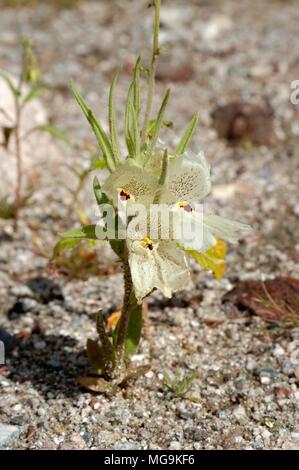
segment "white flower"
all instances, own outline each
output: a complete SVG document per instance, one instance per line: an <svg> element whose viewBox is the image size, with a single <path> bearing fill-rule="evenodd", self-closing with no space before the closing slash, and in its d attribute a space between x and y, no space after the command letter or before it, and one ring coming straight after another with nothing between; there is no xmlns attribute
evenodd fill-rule
<svg viewBox="0 0 299 470"><path fill-rule="evenodd" d="M139 166L137 166L134 160L128 159L124 164L119 165L115 172L112 173L107 179L103 186L103 190L117 207L119 200L129 203L136 203L143 204L147 206L152 203L158 184L157 178Z"/></svg>
<svg viewBox="0 0 299 470"><path fill-rule="evenodd" d="M163 187L159 186L159 173L153 168L144 169L129 159L110 175L103 186L103 190L117 207L120 201L125 205L133 203L142 204L148 208L159 194L159 203L168 206L172 215L169 240L161 239L162 229L150 240L151 227L145 225L145 233L138 239L131 236L127 240L130 267L136 296L139 301L147 295L155 288L160 289L168 298L174 292L183 288L189 278L189 269L185 250L203 253L216 243L218 239L234 243L243 236L249 233L252 229L247 225L214 215L206 215L196 211L196 204L203 200L209 193L211 189L210 168L205 159L204 155L201 153L197 155L191 154L178 157L170 157ZM182 232L179 236L175 236L175 223L181 219ZM189 226L193 229L186 236L185 226ZM156 220L158 225L164 221ZM135 221L134 216L131 222Z"/></svg>
<svg viewBox="0 0 299 470"><path fill-rule="evenodd" d="M172 293L184 288L189 279L189 268L185 253L179 249L174 241L153 241L148 238L141 240L128 240L127 243L129 254L129 262L136 298L140 301L154 289L160 289L166 297L171 297Z"/></svg>
<svg viewBox="0 0 299 470"><path fill-rule="evenodd" d="M234 243L247 234L251 232L251 228L247 225L215 215L207 215L199 213L195 210L192 203L197 203L203 200L209 193L211 189L210 168L203 154L203 152L197 155L190 154L170 160L164 188L161 195L160 203L176 203L172 210L174 214L184 210L183 217L183 223L193 226L193 237L187 238L183 236L179 241L180 246L187 250L195 250L199 252L205 252L208 248L216 243L218 239Z"/></svg>
<svg viewBox="0 0 299 470"><path fill-rule="evenodd" d="M161 196L161 202L166 203L176 203L184 201L193 202L197 202L209 194L211 189L210 168L202 152L197 155L193 154L188 154L170 159L165 183Z"/></svg>

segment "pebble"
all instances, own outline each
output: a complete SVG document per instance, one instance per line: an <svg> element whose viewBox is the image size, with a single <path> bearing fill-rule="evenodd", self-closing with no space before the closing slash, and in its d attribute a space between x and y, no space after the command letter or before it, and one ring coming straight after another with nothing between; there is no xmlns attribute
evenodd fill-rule
<svg viewBox="0 0 299 470"><path fill-rule="evenodd" d="M177 441L172 441L169 446L169 449L172 450L181 450L181 444Z"/></svg>
<svg viewBox="0 0 299 470"><path fill-rule="evenodd" d="M248 417L245 408L241 405L239 405L235 407L233 411L233 414L237 420L240 424L244 424L248 419Z"/></svg>
<svg viewBox="0 0 299 470"><path fill-rule="evenodd" d="M134 450L140 450L141 448L140 444L138 442L128 441L124 441L120 440L115 442L113 448L115 450L125 451L126 449L127 451Z"/></svg>
<svg viewBox="0 0 299 470"><path fill-rule="evenodd" d="M15 441L20 435L23 429L19 426L12 425L1 423L0 424L0 449L7 449L12 447Z"/></svg>

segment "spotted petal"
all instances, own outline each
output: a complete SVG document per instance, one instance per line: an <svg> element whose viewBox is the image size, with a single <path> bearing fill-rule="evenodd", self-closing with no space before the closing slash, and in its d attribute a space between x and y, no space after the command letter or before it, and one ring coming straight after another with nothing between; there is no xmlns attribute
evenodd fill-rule
<svg viewBox="0 0 299 470"><path fill-rule="evenodd" d="M210 173L210 168L202 152L197 155L193 154L186 154L183 156L173 158L169 161L167 178L166 179L166 186L162 193L161 202L172 203L182 201L186 201L190 202L194 201L198 201L202 199L209 193L211 188Z"/></svg>
<svg viewBox="0 0 299 470"><path fill-rule="evenodd" d="M119 165L116 171L109 176L103 186L103 192L107 194L110 199L117 205L121 193L126 195L128 201L141 204L147 205L153 202L154 196L157 188L158 182L157 178L146 171L129 160L128 160L123 164Z"/></svg>

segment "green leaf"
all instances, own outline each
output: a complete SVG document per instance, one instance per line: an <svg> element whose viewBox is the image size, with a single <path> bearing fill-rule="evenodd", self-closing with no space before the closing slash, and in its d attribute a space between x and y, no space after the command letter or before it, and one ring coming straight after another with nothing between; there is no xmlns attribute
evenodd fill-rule
<svg viewBox="0 0 299 470"><path fill-rule="evenodd" d="M75 248L81 241L81 239L75 239L77 238L71 239L65 238L67 239L61 239L55 246L52 258L53 260L60 256L65 249L71 250Z"/></svg>
<svg viewBox="0 0 299 470"><path fill-rule="evenodd" d="M104 158L100 158L91 163L90 170L90 171L102 169L106 167L106 162Z"/></svg>
<svg viewBox="0 0 299 470"><path fill-rule="evenodd" d="M109 201L107 197L104 193L102 193L100 184L98 179L97 176L95 176L93 182L93 188L96 200L98 205L104 204L108 202Z"/></svg>
<svg viewBox="0 0 299 470"><path fill-rule="evenodd" d="M76 247L82 240L97 240L96 231L96 225L87 225L79 228L72 229L67 231L60 234L61 239L56 245L54 249L53 255L53 259L57 258L65 249L72 249Z"/></svg>
<svg viewBox="0 0 299 470"><path fill-rule="evenodd" d="M133 106L131 110L133 127L133 138L135 145L135 159L141 163L141 152L140 154L141 146L141 138L140 121L141 101L140 78L140 64L141 60L140 56L137 60L134 70L133 91Z"/></svg>
<svg viewBox="0 0 299 470"><path fill-rule="evenodd" d="M20 91L14 86L13 82L10 78L5 72L0 70L0 76L6 83L10 89L13 95L17 97L20 97L21 95Z"/></svg>
<svg viewBox="0 0 299 470"><path fill-rule="evenodd" d="M46 89L45 87L41 86L36 86L24 97L22 105L23 104L24 105L34 99L41 95Z"/></svg>
<svg viewBox="0 0 299 470"><path fill-rule="evenodd" d="M88 360L93 369L95 373L100 375L103 374L104 365L103 362L102 350L98 342L91 339L87 339L86 347Z"/></svg>
<svg viewBox="0 0 299 470"><path fill-rule="evenodd" d="M175 155L183 155L189 143L192 138L198 124L199 118L199 113L196 113L187 127L181 140L175 150Z"/></svg>
<svg viewBox="0 0 299 470"><path fill-rule="evenodd" d="M72 147L72 143L71 142L65 133L61 130L48 124L44 124L44 125L39 126L39 129L49 134L53 137L57 139L62 141L69 146Z"/></svg>
<svg viewBox="0 0 299 470"><path fill-rule="evenodd" d="M141 101L140 78L140 69L141 59L142 58L138 57L134 70L134 99L134 107L139 125L140 125L140 121ZM139 127L139 131L140 133L140 129Z"/></svg>
<svg viewBox="0 0 299 470"><path fill-rule="evenodd" d="M165 111L169 98L170 94L170 90L168 89L164 97L157 117L156 122L152 138L149 144L148 152L148 156L149 158L156 145L159 135L162 124Z"/></svg>
<svg viewBox="0 0 299 470"><path fill-rule="evenodd" d="M113 370L115 366L115 351L113 345L108 336L105 329L104 318L101 310L97 315L97 330L99 337L99 342L89 339L87 341L87 354L89 361L95 372L100 375L109 375Z"/></svg>
<svg viewBox="0 0 299 470"><path fill-rule="evenodd" d="M119 75L119 71L118 69L114 75L111 86L109 96L109 125L111 141L112 145L112 149L116 159L120 161L122 157L119 144L118 136L116 127L115 110L115 89L117 81Z"/></svg>
<svg viewBox="0 0 299 470"><path fill-rule="evenodd" d="M143 306L137 303L135 296L133 294L133 298L131 299L130 316L128 327L127 334L125 341L125 356L129 357L134 354L137 350L141 338L142 320ZM113 333L113 344L116 348L118 338L120 323L120 319Z"/></svg>
<svg viewBox="0 0 299 470"><path fill-rule="evenodd" d="M97 239L96 232L96 225L92 224L93 225L86 225L79 228L70 229L70 230L60 233L60 237L63 239L88 239L95 240Z"/></svg>
<svg viewBox="0 0 299 470"><path fill-rule="evenodd" d="M132 82L129 88L128 93L126 105L125 116L125 135L129 156L131 157L133 156L135 151L135 147L131 131L131 110L133 106L133 92L134 82Z"/></svg>
<svg viewBox="0 0 299 470"><path fill-rule="evenodd" d="M140 129L139 124L138 122L135 108L132 106L130 106L130 110L132 119L132 131L134 146L133 155L131 156L137 160L141 159L140 158Z"/></svg>
<svg viewBox="0 0 299 470"><path fill-rule="evenodd" d="M142 305L136 305L132 310L130 314L130 318L127 332L127 336L125 342L125 356L129 357L134 354L137 350L140 340L141 336L142 320Z"/></svg>
<svg viewBox="0 0 299 470"><path fill-rule="evenodd" d="M91 339L87 339L87 355L90 363L94 370L94 372L100 375L109 375L113 370L115 366L115 351L113 345L108 336L106 332L105 327L104 320L102 312L98 312L97 317L97 330L99 337L99 342Z"/></svg>
<svg viewBox="0 0 299 470"><path fill-rule="evenodd" d="M125 251L125 241L123 240L114 240L110 239L109 242L111 247L114 252L118 257L118 258L123 259Z"/></svg>
<svg viewBox="0 0 299 470"><path fill-rule="evenodd" d="M108 168L111 172L115 171L116 163L112 148L109 139L106 134L100 123L98 122L90 108L87 105L77 90L72 81L70 86L73 93L77 101L88 121L96 137L100 147L103 153Z"/></svg>
<svg viewBox="0 0 299 470"><path fill-rule="evenodd" d="M166 148L163 155L162 167L159 179L159 184L154 200L154 204L159 204L160 200L160 196L166 179L168 167L168 152Z"/></svg>
<svg viewBox="0 0 299 470"><path fill-rule="evenodd" d="M105 329L104 319L103 315L101 311L99 311L97 315L97 325L96 323L97 330L101 344L103 348L108 361L112 361L114 357L114 349L113 345L108 336Z"/></svg>
<svg viewBox="0 0 299 470"><path fill-rule="evenodd" d="M226 245L222 240L217 240L217 243L211 247L204 253L200 253L194 250L186 250L187 253L195 258L198 263L205 269L211 270L214 274L216 279L220 279L223 277L225 270L225 260L227 249Z"/></svg>
<svg viewBox="0 0 299 470"><path fill-rule="evenodd" d="M157 121L155 119L151 119L153 120L148 121L147 128L147 134L150 140L152 138L155 132L156 124ZM172 121L167 120L163 120L162 125L163 126L168 128L172 128L174 126Z"/></svg>

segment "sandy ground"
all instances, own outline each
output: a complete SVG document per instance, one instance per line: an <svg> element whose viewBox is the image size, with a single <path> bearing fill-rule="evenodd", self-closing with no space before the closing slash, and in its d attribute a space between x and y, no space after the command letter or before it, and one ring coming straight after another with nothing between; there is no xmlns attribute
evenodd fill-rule
<svg viewBox="0 0 299 470"><path fill-rule="evenodd" d="M56 161L60 158L61 165L47 165L32 205L24 210L19 233L14 235L10 221L0 221L0 327L19 341L0 374L0 445L20 449L70 449L74 448L123 449L299 449L298 405L299 401L299 328L274 328L261 318L223 303L221 298L241 280L271 278L279 275L299 277L298 215L299 155L299 107L290 102L291 82L299 78L298 30L299 10L297 1L243 1L209 2L166 1L162 14L161 40L163 49L157 85L157 99L161 98L167 86L172 86L172 95L167 117L175 122L174 130L167 131L163 139L173 146L194 111L200 110L201 120L193 147L204 151L212 167L214 190L208 201L210 207L219 213L251 224L256 231L236 247L229 247L227 274L220 282L195 266L190 286L169 302L156 292L148 302L149 309L139 353L134 359L136 363L151 364L151 371L132 385L110 397L93 395L80 389L75 380L88 368L84 352L86 338L94 336L94 319L96 310L113 311L122 300L121 271L107 250L98 247L94 273L88 278L76 267L77 278L71 278L49 268L48 259L39 252L49 253L56 240L58 231L75 221L65 221L67 197L62 184L68 173L64 162L83 160L80 152L74 156L62 145L57 145ZM15 12L7 8L0 12L1 67L17 74L19 61L18 32L35 37L44 83L49 89L41 101L49 117L77 143L93 138L68 89L68 79L73 78L81 91L102 119L106 120L108 83L116 66L121 63L124 69L119 83L117 108L121 117L135 56L141 53L146 61L149 55L152 16L144 7L147 2L113 2L84 3L72 10L52 10L46 5L20 11L18 28ZM246 145L231 146L218 136L212 125L211 114L214 107L232 100L245 100L254 104L270 103L274 110L274 137L270 147ZM166 389L162 376L167 371L198 372L191 391L183 398ZM87 186L82 195L81 207L90 215L91 188Z"/></svg>

